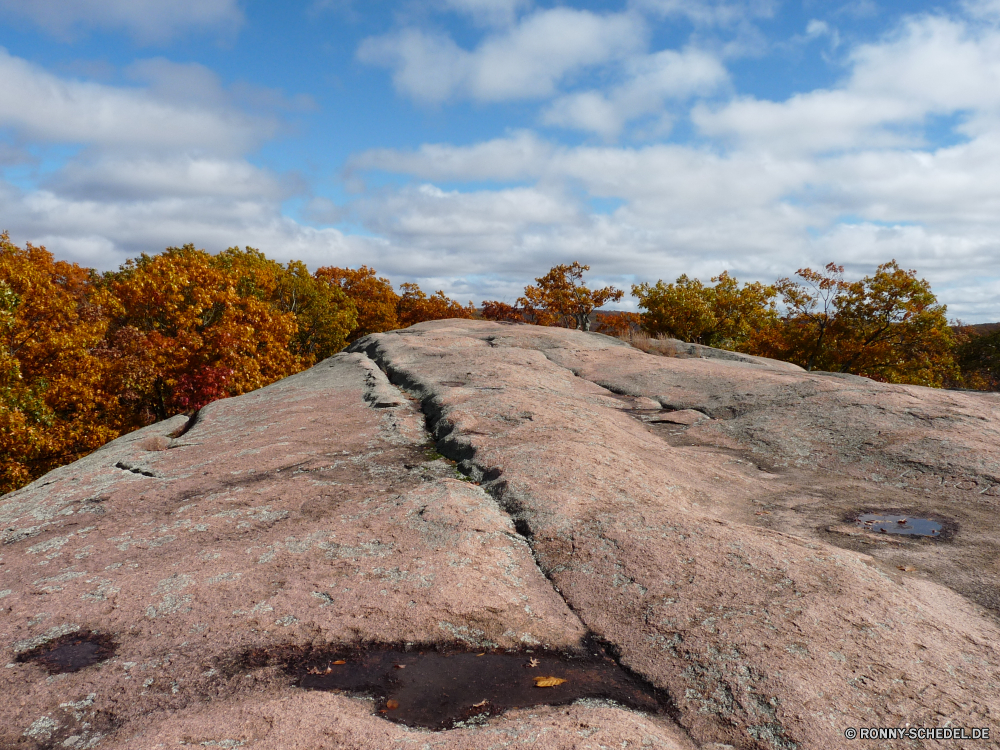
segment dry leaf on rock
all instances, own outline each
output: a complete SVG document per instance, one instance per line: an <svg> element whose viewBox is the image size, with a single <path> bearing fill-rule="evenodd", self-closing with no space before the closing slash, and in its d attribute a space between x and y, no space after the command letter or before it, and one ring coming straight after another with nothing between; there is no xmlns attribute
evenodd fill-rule
<svg viewBox="0 0 1000 750"><path fill-rule="evenodd" d="M540 676L534 678L536 688L537 687L554 687L562 684L567 681L564 679L552 676Z"/></svg>

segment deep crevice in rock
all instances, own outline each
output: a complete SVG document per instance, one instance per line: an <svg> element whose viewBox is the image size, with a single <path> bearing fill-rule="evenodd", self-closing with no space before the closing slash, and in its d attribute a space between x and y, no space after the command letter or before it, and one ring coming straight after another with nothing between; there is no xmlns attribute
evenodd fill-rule
<svg viewBox="0 0 1000 750"><path fill-rule="evenodd" d="M113 466L115 468L138 475L155 478L159 476L154 472L140 466L136 466L124 460L120 460Z"/></svg>
<svg viewBox="0 0 1000 750"><path fill-rule="evenodd" d="M393 367L376 341L361 340L350 349L364 354L375 363L393 385L416 398L425 417L425 426L439 454L456 462L460 471L474 480L496 501L498 505L512 520L516 531L524 540L538 569L570 611L587 627L586 621L562 593L557 583L543 564L534 545L535 535L526 513L525 505L502 476L502 467L484 467L475 461L476 450L469 440L456 433L456 427L444 416L444 407L423 384L404 371ZM660 696L660 710L673 720L682 731L687 731L681 721L681 714L671 696L665 691L656 687L640 674L622 664L620 650L616 645L591 632L588 627L587 642L600 645L602 652L614 661L618 668L645 687L650 693Z"/></svg>
<svg viewBox="0 0 1000 750"><path fill-rule="evenodd" d="M183 427L168 436L175 439L177 439L185 435L198 424L201 417L201 409L198 409L191 414L188 418L188 420Z"/></svg>

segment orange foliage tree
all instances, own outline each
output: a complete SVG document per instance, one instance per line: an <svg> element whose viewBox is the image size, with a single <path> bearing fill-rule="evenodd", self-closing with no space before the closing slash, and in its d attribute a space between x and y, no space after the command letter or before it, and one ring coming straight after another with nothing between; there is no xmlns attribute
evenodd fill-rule
<svg viewBox="0 0 1000 750"><path fill-rule="evenodd" d="M5 232L0 237L0 493L14 489L56 467L85 455L119 434L120 408L114 391L105 387L104 364L97 352L109 324L105 313L110 300L95 284L91 272L75 264L57 261L42 247L17 247Z"/></svg>
<svg viewBox="0 0 1000 750"><path fill-rule="evenodd" d="M352 342L369 334L401 328L398 313L400 298L387 278L376 276L376 271L363 264L358 270L330 266L320 268L314 273L315 278L325 283L329 286L338 288L351 300L357 312L357 321L355 327L348 333L348 340Z"/></svg>
<svg viewBox="0 0 1000 750"><path fill-rule="evenodd" d="M398 317L401 327L408 327L417 323L426 321L451 318L458 318L469 319L477 317L477 311L471 301L464 307L457 302L449 298L440 290L430 296L426 295L417 284L409 283L400 284L401 293L398 308Z"/></svg>
<svg viewBox="0 0 1000 750"><path fill-rule="evenodd" d="M354 309L344 293L317 282L299 262L286 266L267 259L258 250L231 248L216 257L187 245L126 262L119 271L105 274L103 283L117 302L104 354L113 364L113 378L123 399L130 404L134 427L184 411L192 411L219 397L242 394L298 371L342 348L356 320Z"/></svg>
<svg viewBox="0 0 1000 750"><path fill-rule="evenodd" d="M621 301L624 292L611 286L592 291L582 284L583 273L591 268L574 261L571 265L559 265L554 267L544 276L535 279L537 286L525 286L524 296L518 299L525 320L540 325L556 325L590 331L594 311L611 301Z"/></svg>
<svg viewBox="0 0 1000 750"><path fill-rule="evenodd" d="M622 311L609 312L595 312L593 330L608 335L626 339L642 330L642 320L640 314Z"/></svg>
<svg viewBox="0 0 1000 750"><path fill-rule="evenodd" d="M493 301L483 301L480 313L482 318L486 320L509 322L524 322L524 315L522 310L515 305L511 305L501 301L491 300Z"/></svg>
<svg viewBox="0 0 1000 750"><path fill-rule="evenodd" d="M879 266L874 274L855 282L843 281L843 267L830 263L825 274L805 268L796 273L806 284L783 279L776 284L783 297L786 313L771 330L769 336L761 336L756 353L792 361L807 368L860 374L880 381L937 386L956 380L959 374L954 356L955 336L948 324L945 305L939 305L927 281L916 277L916 272L903 270L894 260Z"/></svg>
<svg viewBox="0 0 1000 750"><path fill-rule="evenodd" d="M447 297L441 290L428 297L415 282L400 284L400 293L396 293L390 281L383 277L377 277L375 270L363 265L359 269L324 267L317 270L314 276L329 285L341 289L352 301L358 312L357 326L349 334L348 341L354 341L368 334L408 327L417 323L432 320L451 318L476 318L476 310L471 301L466 308Z"/></svg>

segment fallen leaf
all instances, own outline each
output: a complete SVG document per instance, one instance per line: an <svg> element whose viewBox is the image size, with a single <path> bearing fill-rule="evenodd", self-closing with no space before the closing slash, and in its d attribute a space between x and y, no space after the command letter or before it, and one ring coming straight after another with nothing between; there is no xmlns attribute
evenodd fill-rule
<svg viewBox="0 0 1000 750"><path fill-rule="evenodd" d="M535 686L541 688L558 686L566 682L568 680L552 676L545 677L541 676L534 678Z"/></svg>
<svg viewBox="0 0 1000 750"><path fill-rule="evenodd" d="M335 665L342 665L346 664L346 661L344 660L338 660L333 662L331 662Z"/></svg>
<svg viewBox="0 0 1000 750"><path fill-rule="evenodd" d="M406 667L406 665L398 664L396 664L395 663L394 668L399 669L405 669Z"/></svg>
<svg viewBox="0 0 1000 750"><path fill-rule="evenodd" d="M481 657L485 655L485 652L481 653L476 654L477 657Z"/></svg>
<svg viewBox="0 0 1000 750"><path fill-rule="evenodd" d="M391 699L386 701L386 708L390 710L394 710L398 708L400 704L395 700Z"/></svg>
<svg viewBox="0 0 1000 750"><path fill-rule="evenodd" d="M529 662L528 667L533 668L538 667L540 663L538 659L534 658L530 658Z"/></svg>
<svg viewBox="0 0 1000 750"><path fill-rule="evenodd" d="M485 706L488 702L487 698L477 703L473 704L473 707L480 707Z"/></svg>

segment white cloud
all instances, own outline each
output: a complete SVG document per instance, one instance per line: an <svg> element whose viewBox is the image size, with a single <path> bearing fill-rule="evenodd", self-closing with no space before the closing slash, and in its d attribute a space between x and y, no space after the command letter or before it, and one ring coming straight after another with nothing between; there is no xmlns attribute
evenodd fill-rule
<svg viewBox="0 0 1000 750"><path fill-rule="evenodd" d="M635 6L644 10L655 12L665 16L682 16L696 24L706 26L735 26L753 19L773 17L778 4L776 0L632 0Z"/></svg>
<svg viewBox="0 0 1000 750"><path fill-rule="evenodd" d="M559 97L543 113L542 120L545 124L594 132L608 139L616 137L620 132L628 119L644 112L627 112L601 92L595 91L587 91ZM657 108L657 102L650 102L651 108Z"/></svg>
<svg viewBox="0 0 1000 750"><path fill-rule="evenodd" d="M265 197L195 196L184 197L158 196L128 200L102 200L95 198L65 196L46 189L25 192L0 183L0 199L9 213L8 227L14 241L44 244L59 257L104 270L112 268L142 252L158 253L166 246L189 242L214 252L236 245L249 245L261 248L271 257L279 260L300 259L312 265L357 265L358 259L370 257L387 243L375 239L348 237L336 229L315 229L301 225L280 213L280 204Z"/></svg>
<svg viewBox="0 0 1000 750"><path fill-rule="evenodd" d="M445 7L467 14L476 22L483 25L508 25L514 22L519 12L532 5L532 0L440 0Z"/></svg>
<svg viewBox="0 0 1000 750"><path fill-rule="evenodd" d="M489 36L471 53L459 47L447 36L409 29L386 36L369 38L359 46L358 56L363 62L392 68L394 82L398 90L422 101L439 102L455 96L469 97L483 101L499 101L548 97L567 76L582 69L629 56L645 45L644 27L640 16L628 14L602 15L566 8L537 11L506 31Z"/></svg>
<svg viewBox="0 0 1000 750"><path fill-rule="evenodd" d="M965 12L974 18L990 21L996 21L1000 20L1000 0L962 0L961 5Z"/></svg>
<svg viewBox="0 0 1000 750"><path fill-rule="evenodd" d="M518 131L510 136L463 147L458 147L445 144L425 144L415 152L402 152L391 149L378 149L360 153L349 160L347 169L349 176L360 170L381 170L412 175L422 179L514 181L537 175L539 169L548 163L554 147L530 131Z"/></svg>
<svg viewBox="0 0 1000 750"><path fill-rule="evenodd" d="M206 98L185 103L158 98L148 90L116 87L95 83L62 79L0 48L0 126L14 129L25 138L36 141L96 144L115 147L140 147L156 149L194 148L215 150L228 153L247 148L273 132L276 124L265 119L252 117L221 102L212 102Z"/></svg>
<svg viewBox="0 0 1000 750"><path fill-rule="evenodd" d="M423 102L440 102L449 98L465 86L473 62L472 55L459 47L447 36L440 34L430 34L414 29L407 29L395 34L367 39L358 47L358 58L365 63L393 69L393 81L397 90Z"/></svg>
<svg viewBox="0 0 1000 750"><path fill-rule="evenodd" d="M497 249L508 247L515 236L535 225L562 225L574 223L582 218L577 206L563 197L535 188L515 188L491 191L473 192L444 191L432 185L426 184L360 201L355 210L366 220L366 225L386 235L410 241L417 238L425 242L431 238L455 249L464 250L468 240L475 238L482 249L484 241Z"/></svg>
<svg viewBox="0 0 1000 750"><path fill-rule="evenodd" d="M204 196L208 197L281 200L301 186L293 185L240 159L224 159L215 157L181 154L162 156L109 156L85 157L72 160L44 183L45 187L62 196L79 200L90 198L102 201Z"/></svg>
<svg viewBox="0 0 1000 750"><path fill-rule="evenodd" d="M878 43L859 46L850 54L851 74L841 87L796 95L783 102L769 102L745 96L715 110L700 104L693 112L693 121L706 135L731 138L752 147L791 152L819 152L842 149L921 145L911 130L931 115L949 114L964 110L994 115L1000 107L1000 33L989 29L974 34L964 24L938 15L909 18L893 37Z"/></svg>
<svg viewBox="0 0 1000 750"><path fill-rule="evenodd" d="M140 41L147 42L165 41L183 31L191 29L232 31L241 25L243 17L236 0L0 0L0 12L28 19L50 32L63 37L69 36L81 29L99 28L125 31Z"/></svg>
<svg viewBox="0 0 1000 750"><path fill-rule="evenodd" d="M644 115L661 112L667 99L686 99L693 96L711 94L728 80L728 72L716 57L701 50L688 49L680 52L669 50L630 59L625 66L625 81L606 94L595 91L570 94L555 100L542 116L545 123L591 131L608 138L616 137L628 121Z"/></svg>

